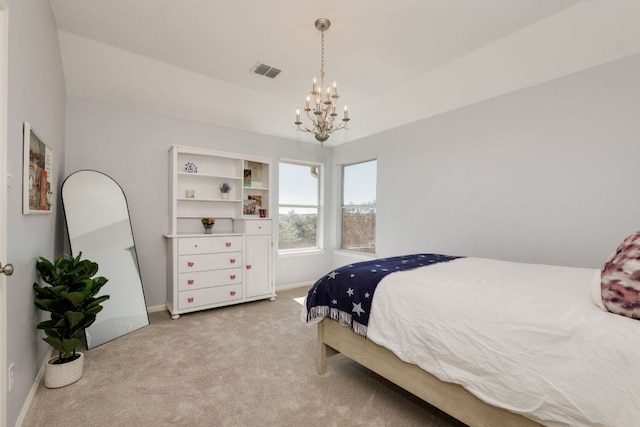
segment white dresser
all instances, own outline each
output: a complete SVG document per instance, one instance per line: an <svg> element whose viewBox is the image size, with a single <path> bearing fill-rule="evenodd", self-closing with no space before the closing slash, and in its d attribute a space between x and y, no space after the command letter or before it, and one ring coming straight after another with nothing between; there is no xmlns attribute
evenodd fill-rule
<svg viewBox="0 0 640 427"><path fill-rule="evenodd" d="M247 201L259 200L262 204L256 207L269 211L269 175L270 161L266 159L239 157L230 154L179 146L173 146L170 151L171 186L170 191L170 210L171 232L166 234L168 263L167 298L166 306L175 320L185 313L267 298L275 298L273 262L273 226L268 214L261 218L258 209L247 211ZM200 220L204 217L216 218L212 234L205 234ZM230 183L232 189L229 196L223 197L216 189L223 182ZM247 182L247 170L252 167L254 182ZM187 164L191 172L184 171Z"/></svg>

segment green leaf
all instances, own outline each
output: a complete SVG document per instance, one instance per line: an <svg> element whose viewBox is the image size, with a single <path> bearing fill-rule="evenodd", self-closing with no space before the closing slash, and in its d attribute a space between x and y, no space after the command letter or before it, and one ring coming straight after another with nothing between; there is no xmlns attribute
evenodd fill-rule
<svg viewBox="0 0 640 427"><path fill-rule="evenodd" d="M64 353L64 348L62 344L62 340L58 338L48 336L42 339L53 347L60 353Z"/></svg>
<svg viewBox="0 0 640 427"><path fill-rule="evenodd" d="M73 307L78 307L86 300L87 296L88 295L82 292L74 292L68 293L64 292L61 296L62 297L71 303Z"/></svg>
<svg viewBox="0 0 640 427"><path fill-rule="evenodd" d="M76 338L72 338L68 339L63 338L61 341L63 350L62 351L65 355L65 357L70 357L80 343L80 340Z"/></svg>
<svg viewBox="0 0 640 427"><path fill-rule="evenodd" d="M65 318L67 319L69 327L71 328L75 328L78 324L80 324L85 316L83 313L74 311L69 311L65 312Z"/></svg>
<svg viewBox="0 0 640 427"><path fill-rule="evenodd" d="M100 304L109 299L110 299L110 296L108 295L104 295L97 298L93 301L88 304L87 307L88 309Z"/></svg>
<svg viewBox="0 0 640 427"><path fill-rule="evenodd" d="M95 315L104 309L103 308L102 306L96 306L92 308L85 311L86 316L91 315Z"/></svg>

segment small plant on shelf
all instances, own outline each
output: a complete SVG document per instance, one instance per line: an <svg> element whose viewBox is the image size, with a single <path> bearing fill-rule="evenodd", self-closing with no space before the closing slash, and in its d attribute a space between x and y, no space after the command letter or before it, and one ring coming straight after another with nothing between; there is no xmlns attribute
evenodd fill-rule
<svg viewBox="0 0 640 427"><path fill-rule="evenodd" d="M211 217L205 217L201 219L204 229L204 233L207 234L212 234L213 225L215 224L215 218Z"/></svg>
<svg viewBox="0 0 640 427"><path fill-rule="evenodd" d="M219 184L219 189L221 193L228 193L230 192L232 188L230 184L226 182Z"/></svg>

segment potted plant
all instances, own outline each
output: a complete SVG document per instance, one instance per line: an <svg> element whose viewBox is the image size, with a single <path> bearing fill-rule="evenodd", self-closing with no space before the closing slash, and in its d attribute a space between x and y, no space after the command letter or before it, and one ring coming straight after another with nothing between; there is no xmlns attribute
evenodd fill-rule
<svg viewBox="0 0 640 427"><path fill-rule="evenodd" d="M229 192L230 192L232 188L230 184L228 182L224 182L219 185L219 189L221 193L221 197L226 200L229 196Z"/></svg>
<svg viewBox="0 0 640 427"><path fill-rule="evenodd" d="M203 224L205 234L211 234L212 232L212 228L215 223L215 218L211 217L205 217L201 219L201 223Z"/></svg>
<svg viewBox="0 0 640 427"><path fill-rule="evenodd" d="M104 277L94 277L98 270L98 264L87 259L81 260L82 252L75 258L65 254L58 256L53 263L43 257L39 257L36 266L40 279L51 286L41 286L37 283L32 284L35 291L35 305L40 309L51 313L50 319L38 323L37 328L43 330L46 336L42 339L59 352L58 356L49 360L45 366L45 386L49 388L58 388L72 383L82 378L84 355L75 351L80 343L78 334L95 322L96 316L103 308L100 304L109 299L109 295L96 296L108 280Z"/></svg>

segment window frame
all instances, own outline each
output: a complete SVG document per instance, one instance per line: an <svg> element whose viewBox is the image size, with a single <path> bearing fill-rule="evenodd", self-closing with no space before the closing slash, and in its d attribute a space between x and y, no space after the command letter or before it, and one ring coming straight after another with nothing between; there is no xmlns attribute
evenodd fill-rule
<svg viewBox="0 0 640 427"><path fill-rule="evenodd" d="M324 164L310 161L296 160L292 159L280 158L278 161L278 246L277 253L285 255L294 254L298 254L308 252L315 252L323 250L323 226L324 222L323 213L324 175ZM303 204L280 204L280 163L292 165L312 167L316 167L318 171L317 194L317 205ZM280 248L280 208L293 208L312 209L317 208L316 237L316 245L312 247L283 249Z"/></svg>
<svg viewBox="0 0 640 427"><path fill-rule="evenodd" d="M377 179L378 173L378 158L372 158L364 160L341 164L339 165L340 171L339 197L337 214L339 226L337 227L338 235L338 250L350 254L369 258L370 257L375 257L377 252L377 235L375 227L374 230L374 252L366 252L353 249L345 248L343 240L344 233L343 214L345 208L354 208L358 209L363 208L368 209L373 208L377 219L377 205L378 183ZM375 202L371 204L345 205L344 194L345 196L345 168L356 165L362 164L375 161L376 171L375 194Z"/></svg>

